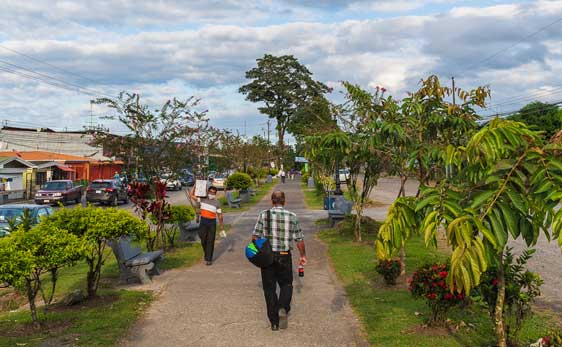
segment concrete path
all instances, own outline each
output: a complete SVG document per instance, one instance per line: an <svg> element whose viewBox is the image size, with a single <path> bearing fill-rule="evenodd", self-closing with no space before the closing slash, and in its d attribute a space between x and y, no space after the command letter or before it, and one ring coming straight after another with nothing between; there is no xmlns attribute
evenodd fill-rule
<svg viewBox="0 0 562 347"><path fill-rule="evenodd" d="M147 347L162 346L360 346L368 346L361 332L360 324L349 307L344 290L340 287L327 259L326 250L322 243L315 238L316 227L314 223L315 219L326 217L326 211L308 211L305 206L299 182L289 182L276 187L286 192L287 208L299 214L305 235L309 264L305 269L305 277L301 279L295 275L293 303L288 330L272 332L267 318L259 271L245 259L244 249L253 229L258 212L270 206L269 195L250 210L236 216L232 223L233 227L227 239L220 242L215 251L215 263L210 267L200 264L184 270L174 271L175 278L171 279L159 296L132 330L128 340L123 342L123 346Z"/></svg>

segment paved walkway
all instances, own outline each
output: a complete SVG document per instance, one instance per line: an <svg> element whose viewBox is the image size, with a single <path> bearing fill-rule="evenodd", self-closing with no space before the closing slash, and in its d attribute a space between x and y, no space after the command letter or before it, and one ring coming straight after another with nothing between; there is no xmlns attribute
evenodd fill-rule
<svg viewBox="0 0 562 347"><path fill-rule="evenodd" d="M325 216L325 211L309 211L305 207L299 181L279 184L278 188L285 191L287 199L287 208L299 214L305 235L309 264L305 269L305 278L295 277L293 301L288 330L272 332L266 314L259 270L246 260L243 251L252 231L258 211L270 206L269 195L250 210L237 216L229 236L218 245L215 251L215 263L210 267L200 264L174 273L175 278L163 289L161 294L146 312L144 318L133 327L131 335L122 345L139 347L172 346L367 346L360 329L360 325L349 306L344 291L338 283L328 261L325 248L314 236L316 229L314 221Z"/></svg>

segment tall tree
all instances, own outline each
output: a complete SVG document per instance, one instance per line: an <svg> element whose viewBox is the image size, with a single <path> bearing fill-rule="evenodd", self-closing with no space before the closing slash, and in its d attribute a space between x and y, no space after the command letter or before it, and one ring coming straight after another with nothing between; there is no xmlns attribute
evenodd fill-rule
<svg viewBox="0 0 562 347"><path fill-rule="evenodd" d="M312 78L312 73L292 55L276 56L267 54L262 58L257 59L257 66L246 72L245 77L253 81L240 87L239 92L246 95L246 99L252 102L263 103L258 109L262 113L277 121L276 127L278 138L278 158L284 150L284 137L288 126L296 112L299 108L309 103L314 99L328 92L329 88L324 84Z"/></svg>
<svg viewBox="0 0 562 347"><path fill-rule="evenodd" d="M323 96L317 96L310 101L309 103L298 108L289 122L288 121L287 131L293 135L299 143L304 142L304 137L319 134L323 134L337 130L336 114L338 108Z"/></svg>
<svg viewBox="0 0 562 347"><path fill-rule="evenodd" d="M543 131L545 136L549 138L555 134L558 131L562 129L562 111L558 106L537 101L525 105L517 114L509 117L511 120L523 122L534 130Z"/></svg>

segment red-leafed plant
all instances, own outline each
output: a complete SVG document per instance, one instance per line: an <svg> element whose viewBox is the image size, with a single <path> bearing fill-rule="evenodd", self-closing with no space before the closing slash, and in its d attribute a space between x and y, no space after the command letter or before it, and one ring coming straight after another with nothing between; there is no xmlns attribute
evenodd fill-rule
<svg viewBox="0 0 562 347"><path fill-rule="evenodd" d="M387 285L396 285L396 279L400 276L401 268L400 261L396 259L391 259L389 260L380 260L376 267L376 271L381 275L382 275Z"/></svg>
<svg viewBox="0 0 562 347"><path fill-rule="evenodd" d="M446 319L446 315L450 308L464 301L465 297L464 293L457 293L448 286L446 280L449 272L448 265L444 264L429 264L418 269L409 280L409 288L414 299L424 299L432 312L427 325L434 326L443 325Z"/></svg>

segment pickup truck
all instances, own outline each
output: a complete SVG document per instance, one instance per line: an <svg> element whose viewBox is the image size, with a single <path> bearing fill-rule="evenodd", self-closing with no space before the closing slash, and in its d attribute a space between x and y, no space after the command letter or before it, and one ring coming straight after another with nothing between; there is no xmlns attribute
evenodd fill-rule
<svg viewBox="0 0 562 347"><path fill-rule="evenodd" d="M65 204L72 201L80 204L83 194L83 187L80 185L75 186L72 180L52 180L54 181L47 182L35 195L34 199L36 204L55 204L59 202Z"/></svg>

